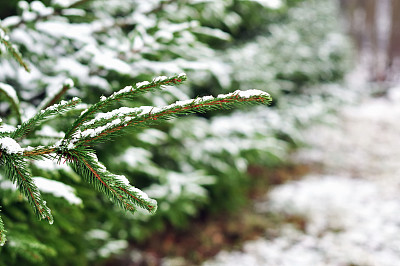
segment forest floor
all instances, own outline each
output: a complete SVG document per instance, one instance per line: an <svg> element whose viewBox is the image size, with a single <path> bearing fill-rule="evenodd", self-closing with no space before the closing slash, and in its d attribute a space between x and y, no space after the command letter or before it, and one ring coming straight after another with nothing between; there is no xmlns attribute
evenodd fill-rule
<svg viewBox="0 0 400 266"><path fill-rule="evenodd" d="M274 238L267 232L256 240L246 242L239 251L222 251L214 258L208 261L203 265L297 265L362 265L369 266L380 265L384 266L399 265L400 253L400 169L400 87L392 87L379 97L366 93L360 96L359 103L345 106L340 109L334 123L327 125L317 125L304 132L304 139L309 145L295 154L293 160L301 164L318 166L298 180L289 181L275 187L265 195L263 199L255 202L255 210L266 215L272 214L289 217L298 217L298 222L289 221L280 225Z"/></svg>

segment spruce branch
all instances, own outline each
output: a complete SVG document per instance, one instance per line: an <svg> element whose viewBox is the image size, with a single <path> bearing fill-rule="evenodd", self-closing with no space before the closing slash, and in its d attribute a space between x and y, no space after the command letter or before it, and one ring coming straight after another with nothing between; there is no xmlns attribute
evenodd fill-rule
<svg viewBox="0 0 400 266"><path fill-rule="evenodd" d="M116 102L126 99L131 99L141 94L152 91L159 90L165 85L177 84L181 83L187 79L186 74L182 73L181 74L169 77L162 76L154 79L150 82L146 81L137 83L133 86L128 86L121 90L114 93L109 97L100 98L101 100L84 111L82 113L75 121L69 130L66 132L65 139L69 139L78 129L85 121L91 118L94 114Z"/></svg>
<svg viewBox="0 0 400 266"><path fill-rule="evenodd" d="M19 138L26 134L42 122L49 118L53 116L59 115L71 109L81 102L82 101L78 98L76 97L71 100L67 101L62 101L58 104L53 105L45 109L40 111L37 113L31 118L18 127L15 131L11 133L11 137L15 139Z"/></svg>
<svg viewBox="0 0 400 266"><path fill-rule="evenodd" d="M28 66L24 61L21 54L18 49L16 45L12 44L9 40L9 36L5 33L4 29L0 27L0 43L3 44L11 55L19 64L21 66L28 72L30 72L30 70Z"/></svg>
<svg viewBox="0 0 400 266"><path fill-rule="evenodd" d="M104 165L100 163L94 151L89 148L92 143L108 140L113 136L127 129L139 128L181 115L219 109L227 109L239 104L268 104L272 101L269 94L260 90L239 91L215 97L206 96L184 101L179 101L163 107L157 107L145 106L134 108L123 107L104 113L100 111L122 100L132 99L136 96L147 92L161 89L164 85L177 84L187 79L185 73L170 77L162 76L154 79L150 82L141 82L118 91L107 97L101 97L100 101L84 110L74 122L63 138L53 145L21 148L15 140L21 138L41 123L50 118L62 114L75 107L81 102L78 97L68 101L62 101L58 104L54 104L42 110L38 109L37 114L23 123L13 131L0 132L0 164L4 165L7 176L13 183L17 184L20 191L28 200L39 218L48 220L51 224L53 220L50 211L42 199L38 188L34 183L28 169L26 159L39 159L47 157L60 161L64 159L80 175L97 190L103 193L115 204L128 211L134 212L137 206L153 213L157 210L157 203L140 190L132 186L124 176L116 175L108 171ZM68 87L74 86L68 81L50 100L44 100L43 107L56 102Z"/></svg>
<svg viewBox="0 0 400 266"><path fill-rule="evenodd" d="M155 212L157 208L157 204L155 200L149 198L145 193L130 185L127 179L123 176L119 176L111 173L106 169L104 165L99 162L95 154L90 150L82 148L70 150L69 151L61 155L66 158L67 162L72 165L75 171L84 178L89 183L93 185L95 189L103 193L113 202L122 208L129 211L134 212L136 206L140 207L147 210L151 213Z"/></svg>
<svg viewBox="0 0 400 266"><path fill-rule="evenodd" d="M270 94L257 90L250 90L248 91L236 91L232 93L224 95L219 95L215 98L211 96L206 96L191 100L180 101L164 107L154 107L144 106L137 108L131 108L123 107L107 113L98 114L95 118L83 124L80 129L74 135L72 141L76 146L83 145L87 145L92 142L108 140L113 135L119 133L119 131L126 128L141 127L156 123L161 120L166 120L179 115L185 115L197 112L203 112L211 110L223 109L227 109L231 108L235 105L244 104L269 104L271 100Z"/></svg>
<svg viewBox="0 0 400 266"><path fill-rule="evenodd" d="M40 241L31 235L27 234L23 232L18 232L18 230L13 230L12 234L10 234L9 239L9 243L12 244L12 250L15 257L19 256L23 258L27 261L26 265L47 265L45 258L49 256L54 256L58 253L51 247L44 244Z"/></svg>
<svg viewBox="0 0 400 266"><path fill-rule="evenodd" d="M3 150L2 155L2 160L4 163L6 176L15 184L17 185L19 190L28 200L28 201L33 208L35 213L39 219L43 219L48 220L51 225L53 222L53 218L50 209L46 206L46 202L42 198L39 190L36 185L35 185L29 172L27 162L20 157L18 153L8 153Z"/></svg>
<svg viewBox="0 0 400 266"><path fill-rule="evenodd" d="M57 148L53 146L38 146L40 147L36 147L32 148L32 147L24 149L22 153L23 156L32 159L37 159L42 157L56 152L57 150Z"/></svg>

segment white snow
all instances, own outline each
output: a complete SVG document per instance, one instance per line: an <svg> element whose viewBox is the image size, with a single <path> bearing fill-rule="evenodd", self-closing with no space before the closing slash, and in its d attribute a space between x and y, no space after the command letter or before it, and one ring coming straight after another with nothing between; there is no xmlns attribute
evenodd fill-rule
<svg viewBox="0 0 400 266"><path fill-rule="evenodd" d="M130 191L134 193L141 198L145 200L150 200L150 199L146 193L141 190L136 188L132 186L129 188L129 192ZM150 202L153 204L156 202L153 200Z"/></svg>
<svg viewBox="0 0 400 266"><path fill-rule="evenodd" d="M16 128L13 126L3 123L1 123L0 128L0 132L11 132L15 130Z"/></svg>
<svg viewBox="0 0 400 266"><path fill-rule="evenodd" d="M23 148L13 139L9 137L3 137L5 138L0 138L0 149L4 150L7 153L19 153L23 152Z"/></svg>
<svg viewBox="0 0 400 266"><path fill-rule="evenodd" d="M153 82L161 82L169 78L165 76L157 76L159 77L155 77L153 80Z"/></svg>
<svg viewBox="0 0 400 266"><path fill-rule="evenodd" d="M4 180L4 179L0 174L0 189L9 190L15 191L19 189L18 188L17 185L13 183L9 180Z"/></svg>
<svg viewBox="0 0 400 266"><path fill-rule="evenodd" d="M122 89L114 93L113 94L111 97L114 97L120 94L132 91L133 87L132 89L132 86L127 86Z"/></svg>
<svg viewBox="0 0 400 266"><path fill-rule="evenodd" d="M73 87L74 85L74 83L72 79L68 78L64 81L63 85L65 85L69 87Z"/></svg>
<svg viewBox="0 0 400 266"><path fill-rule="evenodd" d="M52 0L52 4L54 5L58 5L65 8L66 7L68 7L79 1L80 0Z"/></svg>
<svg viewBox="0 0 400 266"><path fill-rule="evenodd" d="M124 184L128 186L130 185L129 181L125 176L121 175L113 175L113 177Z"/></svg>
<svg viewBox="0 0 400 266"><path fill-rule="evenodd" d="M53 13L54 9L50 7L46 7L42 2L38 1L33 1L30 5L31 9L36 12L41 16L47 16Z"/></svg>
<svg viewBox="0 0 400 266"><path fill-rule="evenodd" d="M22 19L27 22L29 21L33 21L34 20L37 18L37 14L33 12L26 10L24 10L22 14Z"/></svg>
<svg viewBox="0 0 400 266"><path fill-rule="evenodd" d="M258 90L252 89L254 90L249 90L243 91L237 90L231 93L227 94L221 94L216 97L219 98L225 98L230 97L236 95L243 98L250 98L256 96L268 96L270 95L266 92L259 90Z"/></svg>
<svg viewBox="0 0 400 266"><path fill-rule="evenodd" d="M11 98L16 104L19 104L19 100L17 96L16 92L14 88L8 84L7 84L0 82L0 88L3 92L7 94L7 96Z"/></svg>
<svg viewBox="0 0 400 266"><path fill-rule="evenodd" d="M92 29L89 24L83 24L85 23L77 24L71 24L66 22L58 21L41 21L36 23L36 27L38 30L48 34L56 38L66 38L70 39L75 40L82 43L92 43L95 41L91 35L92 33ZM100 56L102 54L97 54Z"/></svg>
<svg viewBox="0 0 400 266"><path fill-rule="evenodd" d="M268 96L270 95L266 92L260 90L256 90L252 89L254 90L240 91L239 90L238 95L241 97L246 98L250 98L256 96Z"/></svg>
<svg viewBox="0 0 400 266"><path fill-rule="evenodd" d="M130 165L129 166L133 168L137 168L138 166L148 164L149 162L149 158L153 155L148 150L141 148L134 147L130 147L120 156L118 157L118 161L123 161Z"/></svg>
<svg viewBox="0 0 400 266"><path fill-rule="evenodd" d="M110 70L113 70L119 73L126 74L131 74L132 70L131 66L125 62L117 58L116 55L109 51L103 51L95 54L93 61L96 64Z"/></svg>
<svg viewBox="0 0 400 266"><path fill-rule="evenodd" d="M3 20L2 21L2 26L5 27L9 27L17 24L21 21L20 17L16 16L10 16L8 17Z"/></svg>
<svg viewBox="0 0 400 266"><path fill-rule="evenodd" d="M142 81L144 82L140 82L136 83L136 87L139 88L146 86L150 84L150 82L146 81Z"/></svg>
<svg viewBox="0 0 400 266"><path fill-rule="evenodd" d="M98 229L93 229L88 232L87 233L87 237L91 239L107 240L109 237L109 233L106 231Z"/></svg>
<svg viewBox="0 0 400 266"><path fill-rule="evenodd" d="M142 132L138 134L138 138L142 141L148 143L152 145L157 145L167 140L168 136L166 133L156 129L148 128L150 129L146 129Z"/></svg>
<svg viewBox="0 0 400 266"><path fill-rule="evenodd" d="M55 70L60 71L65 71L67 72L69 76L76 77L79 81L84 81L88 80L89 72L89 67L81 63L75 59L70 58L66 57L60 57L62 58L58 58L57 63L54 67Z"/></svg>
<svg viewBox="0 0 400 266"><path fill-rule="evenodd" d="M259 3L264 6L268 8L274 9L278 9L278 8L282 7L282 0L252 0Z"/></svg>
<svg viewBox="0 0 400 266"><path fill-rule="evenodd" d="M206 196L208 192L204 187L204 185L211 184L215 183L215 178L212 176L208 176L204 174L200 171L196 172L192 172L182 173L170 171L166 173L166 177L162 179L162 184L154 184L147 188L146 188L145 192L152 198L167 198L169 202L174 202L180 197L188 196L194 198L198 197L201 198ZM163 209L162 204L159 208Z"/></svg>
<svg viewBox="0 0 400 266"><path fill-rule="evenodd" d="M63 198L69 202L71 204L73 204L78 205L82 203L81 199L75 195L75 191L72 187L60 182L41 177L33 177L33 179L38 188L43 192L51 194L57 197L59 197Z"/></svg>
<svg viewBox="0 0 400 266"><path fill-rule="evenodd" d="M34 165L40 169L52 171L61 169L65 171L72 172L71 168L66 164L58 163L56 161L49 159L44 159L40 160L36 160L32 162ZM28 147L27 150L29 150Z"/></svg>
<svg viewBox="0 0 400 266"><path fill-rule="evenodd" d="M86 15L86 11L82 9L74 8L67 8L69 9L64 9L61 11L62 15L69 16L77 16L84 17Z"/></svg>

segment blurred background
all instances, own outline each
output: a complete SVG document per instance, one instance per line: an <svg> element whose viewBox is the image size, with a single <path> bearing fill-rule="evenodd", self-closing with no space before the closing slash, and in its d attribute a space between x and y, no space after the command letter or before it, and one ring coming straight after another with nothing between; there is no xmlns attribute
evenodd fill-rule
<svg viewBox="0 0 400 266"><path fill-rule="evenodd" d="M264 90L273 96L272 106L254 106L182 117L148 128L135 131L94 147L100 159L112 173L125 175L131 183L158 201L159 210L152 216L140 211L133 215L119 209L88 185L66 165L45 161L31 161L31 169L34 176L61 182L74 188L75 200L42 190L55 219L53 226L38 221L26 202L0 170L0 197L1 215L8 232L8 243L0 249L0 265L221 265L396 265L400 258L400 220L393 218L400 205L396 190L397 155L396 143L399 95L396 89L399 78L400 35L399 0L256 0L252 1L162 0L137 1L113 0L71 0L13 1L0 0L0 25L18 47L31 69L29 74L19 67L1 47L0 81L16 88L24 118L31 117L40 101L51 94L69 77L76 85L65 93L65 98L80 97L87 105L126 86L158 76L186 72L189 81L178 87L171 86L160 92L138 97L137 101L120 103L125 106L166 105L178 100L250 89ZM77 114L69 113L61 120L48 122L26 145L44 145L56 141ZM17 126L17 115L0 94L0 113L4 125Z"/></svg>

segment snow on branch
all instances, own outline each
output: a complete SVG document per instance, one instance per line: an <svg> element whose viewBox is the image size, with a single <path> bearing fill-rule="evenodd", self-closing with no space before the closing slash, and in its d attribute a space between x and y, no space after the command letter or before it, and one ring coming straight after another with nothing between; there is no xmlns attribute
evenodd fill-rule
<svg viewBox="0 0 400 266"><path fill-rule="evenodd" d="M72 142L76 145L86 145L91 142L96 141L101 141L109 138L113 134L117 133L121 130L128 127L142 127L146 125L154 123L158 120L166 120L179 115L184 115L196 112L204 112L210 110L223 109L227 109L243 103L252 104L261 103L266 104L270 103L271 98L268 93L258 90L240 91L238 90L232 93L223 95L219 95L215 98L211 96L206 96L195 99L180 101L164 107L158 107L144 106L136 108L130 108L124 107L105 113L100 113L93 119L81 125L81 127L73 136Z"/></svg>
<svg viewBox="0 0 400 266"><path fill-rule="evenodd" d="M68 80L64 83L63 87L50 98L45 100L35 115L11 131L0 131L0 164L4 167L6 175L18 188L21 194L25 196L39 218L48 220L51 224L53 220L50 210L42 198L39 190L67 199L71 204L78 204L82 201L75 195L71 187L65 186L61 183L43 178L32 178L28 166L27 159L40 159L44 157L59 160L64 159L81 176L97 190L103 193L113 202L125 210L134 212L138 206L153 214L157 208L157 202L140 190L130 185L126 177L109 172L103 164L99 162L97 156L90 147L91 143L109 140L112 136L126 129L140 128L181 115L186 115L195 112L204 112L209 110L228 109L240 104L269 104L271 100L270 94L259 90L237 91L227 94L221 94L216 97L206 96L174 103L163 107L144 106L133 108L123 107L106 112L100 112L105 108L122 100L128 100L138 95L151 91L158 90L167 85L178 84L186 80L186 75L182 73L171 77L161 76L149 81L140 82L117 91L108 97L102 96L97 103L85 109L72 124L66 134L57 136L59 139L56 143L46 146L27 147L23 148L17 142L43 122L48 119L64 113L80 104L81 100L77 98L55 104L66 90L73 86L72 80ZM11 98L17 99L12 88L0 84ZM0 244L4 243L5 239L3 226L0 220Z"/></svg>
<svg viewBox="0 0 400 266"><path fill-rule="evenodd" d="M76 97L71 100L67 101L62 101L58 104L53 105L47 108L36 113L32 118L28 120L18 127L15 131L11 133L11 137L14 138L18 138L24 135L30 131L35 127L45 120L52 116L59 115L66 112L67 111L79 104L82 101L78 98Z"/></svg>
<svg viewBox="0 0 400 266"><path fill-rule="evenodd" d="M19 144L13 139L9 137L2 137L4 138L0 138L0 150L1 148L2 152L5 152L9 154L16 153L22 153L23 150Z"/></svg>
<svg viewBox="0 0 400 266"><path fill-rule="evenodd" d="M187 78L185 73L181 73L181 74L170 77L162 76L155 78L150 82L146 81L134 84L136 86L128 86L114 93L109 97L101 97L100 101L86 109L76 120L70 129L66 134L66 138L70 138L86 120L87 120L95 113L96 113L115 102L126 99L130 99L144 93L153 91L158 90L162 88L162 86L183 83Z"/></svg>
<svg viewBox="0 0 400 266"><path fill-rule="evenodd" d="M85 178L87 182L93 185L97 190L102 192L112 201L122 208L129 211L133 212L136 210L135 206L138 206L149 211L150 213L154 213L157 208L157 203L155 200L151 199L142 191L130 185L127 179L123 176L113 174L106 169L104 165L99 162L96 155L92 152L86 149L75 149L68 151L68 154L64 154L67 158L67 162L72 165L76 172Z"/></svg>
<svg viewBox="0 0 400 266"><path fill-rule="evenodd" d="M22 58L22 56L18 49L16 45L12 44L9 39L9 37L1 27L0 28L0 44L4 45L10 54L19 64L21 66L28 72L30 72L30 70L28 66L24 61Z"/></svg>
<svg viewBox="0 0 400 266"><path fill-rule="evenodd" d="M41 177L35 177L33 178L35 183L38 187L40 191L54 195L55 197L59 197L63 198L69 202L69 203L74 205L78 205L82 203L81 199L75 195L75 189L61 182L56 181Z"/></svg>

